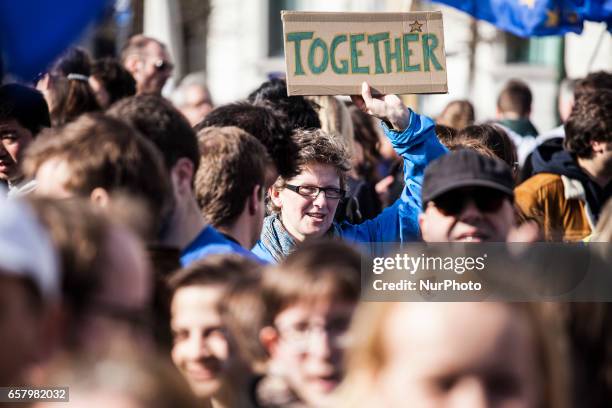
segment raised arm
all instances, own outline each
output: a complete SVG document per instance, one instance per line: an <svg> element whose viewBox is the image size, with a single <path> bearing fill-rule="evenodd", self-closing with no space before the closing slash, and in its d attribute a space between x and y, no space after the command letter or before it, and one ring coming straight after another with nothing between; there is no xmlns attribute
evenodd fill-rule
<svg viewBox="0 0 612 408"><path fill-rule="evenodd" d="M440 143L435 133L435 124L432 119L426 116L417 114L406 107L397 95L387 95L379 97L372 97L369 85L365 82L362 87L362 95L351 97L356 106L365 112L382 120L385 134L390 140L397 153L404 159L404 179L405 185L401 197L376 218L356 226L343 225L343 229L347 234L347 238L354 234L357 241L362 241L365 236L373 242L406 242L420 238L417 217L421 210L421 188L424 170L428 163L447 152L446 148Z"/></svg>

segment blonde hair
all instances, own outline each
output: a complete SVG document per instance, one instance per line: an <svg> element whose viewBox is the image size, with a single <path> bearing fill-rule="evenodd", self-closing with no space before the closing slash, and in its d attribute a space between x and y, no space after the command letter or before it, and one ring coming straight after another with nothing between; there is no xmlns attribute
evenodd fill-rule
<svg viewBox="0 0 612 408"><path fill-rule="evenodd" d="M448 103L440 115L436 119L436 123L451 127L455 129L460 130L474 123L475 118L474 107L468 100L456 100Z"/></svg>
<svg viewBox="0 0 612 408"><path fill-rule="evenodd" d="M353 344L347 355L347 375L335 394L340 407L353 408L363 406L371 392L371 380L386 364L389 358L384 345L386 323L399 303L387 302L368 302L360 305L355 314L350 331L353 335ZM540 376L543 380L542 383L540 408L567 408L570 399L568 395L569 381L566 357L567 353L567 342L561 318L555 308L535 303L509 303L505 305L528 319L535 344L535 351L539 359Z"/></svg>
<svg viewBox="0 0 612 408"><path fill-rule="evenodd" d="M270 326L274 324L274 319L286 308L298 303L314 303L318 301L332 299L354 303L359 300L361 279L361 259L359 253L342 241L321 239L306 241L297 245L295 251L288 255L280 264L266 268L262 276L262 295L265 305L265 314L262 324Z"/></svg>

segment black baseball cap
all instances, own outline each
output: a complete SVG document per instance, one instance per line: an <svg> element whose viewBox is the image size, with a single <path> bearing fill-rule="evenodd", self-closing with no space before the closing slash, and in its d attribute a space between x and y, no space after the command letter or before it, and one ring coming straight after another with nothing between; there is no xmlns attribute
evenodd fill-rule
<svg viewBox="0 0 612 408"><path fill-rule="evenodd" d="M461 149L442 156L429 164L425 170L422 191L422 206L443 194L458 188L471 187L484 187L494 189L505 193L512 199L514 195L514 181L511 169L506 163L499 159L491 158L478 153L470 149Z"/></svg>

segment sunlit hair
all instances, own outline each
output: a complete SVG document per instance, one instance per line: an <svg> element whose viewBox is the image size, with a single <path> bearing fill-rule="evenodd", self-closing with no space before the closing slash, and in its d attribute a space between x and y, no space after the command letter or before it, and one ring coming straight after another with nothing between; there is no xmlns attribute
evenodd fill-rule
<svg viewBox="0 0 612 408"><path fill-rule="evenodd" d="M322 300L332 300L352 302L357 302L360 296L361 274L361 259L359 254L345 243L339 241L313 240L298 245L295 251L285 258L283 262L264 271L262 285L262 297L265 303L265 316L263 320L264 325L272 325L276 316L286 308L299 303L315 303Z"/></svg>
<svg viewBox="0 0 612 408"><path fill-rule="evenodd" d="M436 119L436 123L443 125L459 130L474 123L475 117L474 107L468 100L456 100L448 103L440 115Z"/></svg>
<svg viewBox="0 0 612 408"><path fill-rule="evenodd" d="M516 165L518 160L516 148L506 131L494 124L482 124L480 125L471 125L461 130L457 136L457 143L461 143L466 140L474 139L480 142L486 147L492 151L496 157L504 161L512 168Z"/></svg>
<svg viewBox="0 0 612 408"><path fill-rule="evenodd" d="M364 406L363 402L372 392L372 379L394 358L385 351L385 343L387 322L400 303L386 302L368 302L360 304L354 316L350 332L354 333L352 346L349 351L346 363L347 374L336 395L339 407L356 408ZM531 330L535 355L539 358L537 364L542 385L540 391L540 408L567 408L569 400L568 389L567 345L563 326L556 310L544 304L530 303L509 303L504 305L527 321ZM405 347L412 347L408 343Z"/></svg>
<svg viewBox="0 0 612 408"><path fill-rule="evenodd" d="M265 306L262 296L261 287L261 274L251 274L251 275L238 280L231 285L225 297L221 300L220 309L221 318L234 339L243 360L249 363L254 372L264 374L268 356L266 351L259 339L259 333L263 325Z"/></svg>
<svg viewBox="0 0 612 408"><path fill-rule="evenodd" d="M116 340L110 351L101 356L69 355L61 356L45 369L47 376L45 385L70 387L70 401L77 405L89 404L93 400L109 399L109 405L117 404L122 406L156 408L170 408L175 407L194 408L199 406L188 385L173 366L163 357L154 353L143 351L141 344Z"/></svg>
<svg viewBox="0 0 612 408"><path fill-rule="evenodd" d="M351 167L346 149L344 143L337 138L331 136L321 129L297 129L292 137L298 149L297 164L298 174L304 172L311 165L315 164L332 166L336 171L340 180L340 188L344 189L346 185L347 174ZM279 191L284 188L288 180L280 176L272 187ZM274 212L280 212L280 208L275 206L270 201L268 209Z"/></svg>
<svg viewBox="0 0 612 408"><path fill-rule="evenodd" d="M235 254L214 254L206 257L172 273L167 279L166 283L169 290L170 301L178 290L185 287L198 286L221 286L227 289L232 284L238 280L246 278L251 274L259 271L260 265L254 261Z"/></svg>
<svg viewBox="0 0 612 408"><path fill-rule="evenodd" d="M133 55L137 55L141 58L145 52L146 47L151 43L155 43L165 50L166 48L165 44L151 37L146 36L141 34L138 34L131 37L127 42L121 51L121 61L124 65L129 56Z"/></svg>

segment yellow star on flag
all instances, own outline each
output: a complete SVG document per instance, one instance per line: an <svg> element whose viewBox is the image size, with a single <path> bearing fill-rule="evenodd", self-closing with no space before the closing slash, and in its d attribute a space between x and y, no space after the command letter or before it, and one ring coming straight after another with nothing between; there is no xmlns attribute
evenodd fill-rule
<svg viewBox="0 0 612 408"><path fill-rule="evenodd" d="M534 7L536 0L520 0L520 4L525 5L530 9Z"/></svg>
<svg viewBox="0 0 612 408"><path fill-rule="evenodd" d="M547 16L547 20L545 24L546 27L555 27L559 25L559 14L557 10L546 10Z"/></svg>

